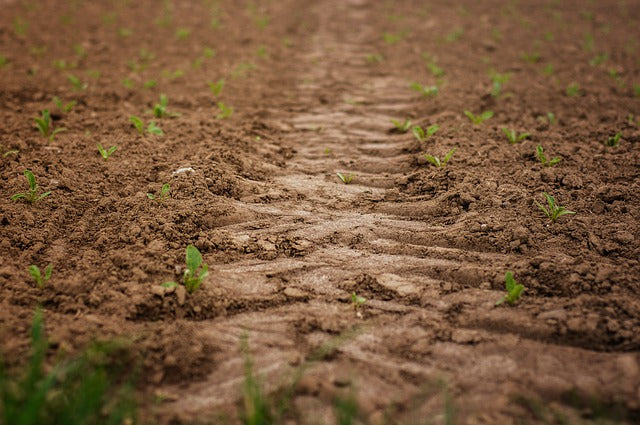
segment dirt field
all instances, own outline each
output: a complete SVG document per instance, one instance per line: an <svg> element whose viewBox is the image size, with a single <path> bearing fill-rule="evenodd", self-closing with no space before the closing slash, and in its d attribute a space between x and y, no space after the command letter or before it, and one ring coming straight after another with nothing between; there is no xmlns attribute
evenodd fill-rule
<svg viewBox="0 0 640 425"><path fill-rule="evenodd" d="M279 394L297 374L286 424L333 424L336 399L355 398L359 423L520 424L640 423L640 1L333 0L69 1L1 1L0 38L0 353L9 370L21 366L29 353L29 331L36 305L43 305L51 360L81 351L90 341L123 338L142 373L137 383L141 424L236 423L246 374L241 341L246 335L254 368L268 394ZM184 286L162 287L165 281L181 282L187 244L198 247L210 271L200 290L187 294ZM29 189L23 170L31 169L46 197L35 203L9 199ZM526 288L515 305L494 305L504 295L507 270ZM538 207L545 191L572 212L552 222ZM54 128L66 128L49 141L33 124L43 109L51 110ZM39 289L28 271L29 265L53 265L52 277ZM159 126L165 135L139 134L128 118L133 115ZM413 136L411 126L440 128L422 142ZM423 154L442 158L453 148L457 149L445 167L434 167ZM151 112L163 93L169 98L165 116L154 118ZM554 167L542 165L535 152L539 144L549 158L562 158ZM465 112L493 111L493 117L474 125ZM171 197L161 202L147 198L168 182ZM531 135L511 145L502 128ZM105 161L98 153L97 144L118 149ZM412 120L407 132L396 129L390 120ZM53 103L56 95L62 103L77 102L67 113ZM345 185L335 173L356 176ZM367 300L354 307L352 293ZM222 108L233 107L233 114L224 118Z"/></svg>

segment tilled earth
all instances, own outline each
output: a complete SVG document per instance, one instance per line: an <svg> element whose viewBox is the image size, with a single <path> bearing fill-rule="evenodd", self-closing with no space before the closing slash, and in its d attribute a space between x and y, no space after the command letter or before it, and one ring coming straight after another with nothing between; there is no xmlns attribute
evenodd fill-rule
<svg viewBox="0 0 640 425"><path fill-rule="evenodd" d="M234 416L245 374L240 342L246 335L255 367L268 392L275 391L303 365L305 370L294 391L292 423L331 423L334 399L353 393L363 422L422 423L427 417L444 424L444 411L452 408L459 424L588 423L616 416L621 423L640 422L640 148L640 34L640 1L485 2L327 0L242 2L222 1L8 1L0 3L0 116L0 351L10 368L22 364L29 349L29 329L36 305L43 305L53 360L60 353L75 353L93 339L124 337L143 371L139 385L143 418L153 423L216 423L218 415ZM187 244L198 246L211 270L201 290L192 294L160 284L180 278ZM133 114L148 122L161 93L168 95L170 117L154 119L165 135L139 135L128 120ZM11 201L11 195L27 190L24 169L32 169L42 190L52 194L35 204ZM526 288L516 306L493 306L504 294L504 275L509 270ZM551 223L536 206L545 191L574 213ZM425 142L393 129L391 118L422 126L441 125ZM67 128L50 141L38 134L33 122L43 109L51 109L55 127ZM44 290L36 287L27 270L30 264L54 266ZM432 167L422 154L442 156L455 147L455 153L445 168ZM543 167L534 154L539 144L549 156L563 158L555 167ZM483 125L473 125L463 111L495 112ZM155 203L145 194L158 193L164 182L171 185L171 199ZM495 97L489 71L511 75ZM437 95L425 96L409 88L412 82L440 87ZM529 138L510 145L502 128L531 133ZM78 102L68 114L54 106L53 97ZM100 157L95 144L118 148L106 162ZM231 117L218 119L218 101L235 108ZM367 300L357 313L351 304L353 292ZM213 95L207 84L225 80L221 93ZM350 184L342 184L335 172L356 175ZM619 146L607 147L605 141L620 132ZM328 344L335 348L318 361L316 353ZM81 79L75 90L69 74Z"/></svg>

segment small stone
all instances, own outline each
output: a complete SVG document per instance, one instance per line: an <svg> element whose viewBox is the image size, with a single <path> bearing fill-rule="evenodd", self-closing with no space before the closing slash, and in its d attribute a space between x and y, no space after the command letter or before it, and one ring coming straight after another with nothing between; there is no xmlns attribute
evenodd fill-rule
<svg viewBox="0 0 640 425"><path fill-rule="evenodd" d="M520 241L522 243L527 243L529 239L529 231L523 226L516 226L512 231L512 240L516 241Z"/></svg>
<svg viewBox="0 0 640 425"><path fill-rule="evenodd" d="M307 298L307 293L297 288L293 287L288 287L283 290L284 295L290 298L297 299L303 299Z"/></svg>
<svg viewBox="0 0 640 425"><path fill-rule="evenodd" d="M163 287L158 285L153 285L150 290L152 294L157 296L162 297L165 295L165 289L167 289Z"/></svg>

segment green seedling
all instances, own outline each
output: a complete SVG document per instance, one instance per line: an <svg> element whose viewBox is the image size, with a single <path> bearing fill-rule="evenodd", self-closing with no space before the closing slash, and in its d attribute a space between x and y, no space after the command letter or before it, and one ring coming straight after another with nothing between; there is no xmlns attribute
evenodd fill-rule
<svg viewBox="0 0 640 425"><path fill-rule="evenodd" d="M222 102L218 102L217 104L219 111L219 112L216 116L217 119L225 119L231 117L234 111L234 108L226 105Z"/></svg>
<svg viewBox="0 0 640 425"><path fill-rule="evenodd" d="M505 134L510 144L514 144L518 143L527 138L530 137L530 133L524 133L518 134L515 130L506 128L502 128L503 133Z"/></svg>
<svg viewBox="0 0 640 425"><path fill-rule="evenodd" d="M50 195L50 191L40 194L38 194L39 188L36 182L36 179L33 173L29 170L25 170L24 174L27 179L29 186L29 191L25 193L18 193L11 196L11 200L23 199L27 201L32 204L37 202Z"/></svg>
<svg viewBox="0 0 640 425"><path fill-rule="evenodd" d="M485 111L478 115L473 114L470 110L465 110L464 113L471 121L474 125L479 125L483 123L485 121L489 119L494 115L493 111Z"/></svg>
<svg viewBox="0 0 640 425"><path fill-rule="evenodd" d="M521 57L524 62L531 63L531 64L539 62L541 58L540 54L537 50L530 53L524 52L526 53L522 53Z"/></svg>
<svg viewBox="0 0 640 425"><path fill-rule="evenodd" d="M11 155L16 155L20 152L18 151L20 150L14 149L5 150L4 145L3 147L0 143L0 152L2 152L2 155L0 155L4 158L7 157Z"/></svg>
<svg viewBox="0 0 640 425"><path fill-rule="evenodd" d="M351 295L351 300L352 306L355 312L358 317L362 318L362 311L361 313L362 308L366 302L367 300L366 298L359 296L354 292Z"/></svg>
<svg viewBox="0 0 640 425"><path fill-rule="evenodd" d="M391 121L395 127L395 128L398 132L405 133L411 128L411 122L408 118L403 121L396 120L392 119Z"/></svg>
<svg viewBox="0 0 640 425"><path fill-rule="evenodd" d="M135 85L133 81L134 80L128 79L130 78L126 78L122 80L122 82L123 86L128 89L133 89Z"/></svg>
<svg viewBox="0 0 640 425"><path fill-rule="evenodd" d="M389 32L385 32L382 36L383 40L386 44L392 45L397 43L403 39L404 38L404 34L400 33L398 34Z"/></svg>
<svg viewBox="0 0 640 425"><path fill-rule="evenodd" d="M461 27L457 27L445 36L445 41L449 43L457 41L463 36L464 32L464 31Z"/></svg>
<svg viewBox="0 0 640 425"><path fill-rule="evenodd" d="M428 154L423 154L427 161L428 161L432 164L438 168L444 168L452 157L456 150L456 148L455 148L453 149L452 149L446 154L442 160L438 157L433 156Z"/></svg>
<svg viewBox="0 0 640 425"><path fill-rule="evenodd" d="M192 293L199 289L208 274L208 266L204 263L200 252L193 244L186 247L186 265L187 267L183 275L183 283L186 288L187 292ZM177 286L174 282L167 282L162 286L166 287Z"/></svg>
<svg viewBox="0 0 640 425"><path fill-rule="evenodd" d="M111 146L109 149L105 150L102 145L98 142L97 147L99 152L101 156L105 161L117 150L117 146Z"/></svg>
<svg viewBox="0 0 640 425"><path fill-rule="evenodd" d="M144 135L145 129L144 122L139 117L133 116L129 116L129 120L134 126L140 135ZM155 124L155 121L151 121L148 125L146 131L147 133L155 135L164 135L163 131Z"/></svg>
<svg viewBox="0 0 640 425"><path fill-rule="evenodd" d="M47 46L34 46L30 48L30 53L35 56L38 57L42 56L47 50Z"/></svg>
<svg viewBox="0 0 640 425"><path fill-rule="evenodd" d="M40 269L37 265L32 265L27 269L33 278L38 288L43 289L46 283L51 277L53 265L49 264L44 270L44 274L42 274Z"/></svg>
<svg viewBox="0 0 640 425"><path fill-rule="evenodd" d="M0 55L0 69L2 69L7 66L9 62L6 56L2 55Z"/></svg>
<svg viewBox="0 0 640 425"><path fill-rule="evenodd" d="M73 47L74 52L76 56L80 59L84 59L87 55L86 49L80 44L75 44Z"/></svg>
<svg viewBox="0 0 640 425"><path fill-rule="evenodd" d="M54 349L47 340L42 310L39 306L35 313L30 333L31 338L30 353L25 364L13 373L0 364L0 423L15 425L53 425L57 424L74 425L108 425L137 423L132 381L127 375L130 368L120 367L125 345L117 340L92 343L78 355L68 359L59 352L54 356L47 355Z"/></svg>
<svg viewBox="0 0 640 425"><path fill-rule="evenodd" d="M168 183L164 183L162 187L159 194L155 195L151 193L147 193L147 197L151 200L162 202L164 201L170 197L170 186Z"/></svg>
<svg viewBox="0 0 640 425"><path fill-rule="evenodd" d="M548 206L548 208L540 204L536 200L535 202L539 209L543 211L548 218L555 223L558 218L564 215L573 214L577 214L574 212L569 210L564 207L558 205L555 200L554 197L545 192L543 194L546 199Z"/></svg>
<svg viewBox="0 0 640 425"><path fill-rule="evenodd" d="M231 75L233 79L241 78L245 78L247 76L248 72L255 69L257 67L252 63L248 62L244 62L237 65L232 72Z"/></svg>
<svg viewBox="0 0 640 425"><path fill-rule="evenodd" d="M505 274L505 286L507 293L501 299L496 302L495 306L498 306L506 302L510 305L513 305L517 302L525 288L522 284L518 284L515 280L511 271L507 271Z"/></svg>
<svg viewBox="0 0 640 425"><path fill-rule="evenodd" d="M355 175L351 173L347 174L343 174L339 172L337 173L336 173L340 180L345 184L350 184L356 176Z"/></svg>
<svg viewBox="0 0 640 425"><path fill-rule="evenodd" d="M49 111L44 109L40 118L35 118L35 123L42 136L47 137L49 141L53 141L56 135L61 132L65 131L66 129L62 127L53 130L52 124L52 120Z"/></svg>
<svg viewBox="0 0 640 425"><path fill-rule="evenodd" d="M492 86L491 95L494 97L499 97L502 92L503 85L507 83L511 77L511 73L505 73L501 74L491 70L489 74L490 78L492 82Z"/></svg>
<svg viewBox="0 0 640 425"><path fill-rule="evenodd" d="M153 116L157 118L161 118L169 116L170 117L175 117L180 115L176 113L168 113L167 111L168 101L168 97L164 94L160 94L160 103L154 105L153 111Z"/></svg>
<svg viewBox="0 0 640 425"><path fill-rule="evenodd" d="M146 81L143 85L144 88L147 89L151 89L156 87L157 85L157 81L153 79Z"/></svg>
<svg viewBox="0 0 640 425"><path fill-rule="evenodd" d="M437 86L433 86L421 85L420 83L415 82L411 83L410 88L415 91L426 97L432 97L436 96L439 92L439 90Z"/></svg>
<svg viewBox="0 0 640 425"><path fill-rule="evenodd" d="M55 96L53 99L53 101L56 106L61 112L65 113L69 113L72 109L77 103L75 100L73 100L65 104L63 104L63 103L59 97Z"/></svg>
<svg viewBox="0 0 640 425"><path fill-rule="evenodd" d="M536 156L544 167L552 167L556 165L561 162L562 159L559 157L554 157L550 159L548 159L544 153L543 147L539 144L536 148Z"/></svg>
<svg viewBox="0 0 640 425"><path fill-rule="evenodd" d="M593 52L595 46L595 42L594 38L592 34L587 33L584 37L583 49L587 52Z"/></svg>
<svg viewBox="0 0 640 425"><path fill-rule="evenodd" d="M592 66L598 66L604 63L608 60L608 54L606 53L600 53L602 54L598 54L592 58L588 63Z"/></svg>
<svg viewBox="0 0 640 425"><path fill-rule="evenodd" d="M178 28L175 33L175 35L176 39L180 40L184 40L188 38L190 35L191 34L191 30L187 28Z"/></svg>
<svg viewBox="0 0 640 425"><path fill-rule="evenodd" d="M566 91L566 95L569 97L574 97L580 94L580 88L579 84L575 83L572 83L567 86Z"/></svg>
<svg viewBox="0 0 640 425"><path fill-rule="evenodd" d="M383 56L377 53L373 53L375 54L368 54L366 57L366 61L371 64L375 64L383 62L384 59Z"/></svg>
<svg viewBox="0 0 640 425"><path fill-rule="evenodd" d="M88 84L84 82L79 78L71 74L70 73L67 77L69 81L72 85L74 89L80 91L86 89L88 86Z"/></svg>
<svg viewBox="0 0 640 425"><path fill-rule="evenodd" d="M144 124L142 120L138 117L134 116L129 116L129 120L134 126L141 136L142 135L144 134Z"/></svg>
<svg viewBox="0 0 640 425"><path fill-rule="evenodd" d="M120 37L122 38L126 38L130 37L133 33L133 32L131 29L122 27L124 28L119 28L117 32Z"/></svg>
<svg viewBox="0 0 640 425"><path fill-rule="evenodd" d="M606 141L605 140L605 145L609 147L616 147L619 145L619 141L622 135L618 132L613 136L608 137Z"/></svg>
<svg viewBox="0 0 640 425"><path fill-rule="evenodd" d="M640 84L634 84L633 89L634 90L634 94L636 97L640 97ZM0 67L2 66L1 64Z"/></svg>
<svg viewBox="0 0 640 425"><path fill-rule="evenodd" d="M156 125L155 121L151 120L153 121L150 121L147 127L147 133L160 136L164 134L164 133L161 128Z"/></svg>
<svg viewBox="0 0 640 425"><path fill-rule="evenodd" d="M221 79L216 82L208 82L208 85L211 92L214 96L219 96L221 93L223 89L225 84L225 79Z"/></svg>
<svg viewBox="0 0 640 425"><path fill-rule="evenodd" d="M15 17L12 22L13 26L14 33L18 36L21 37L25 36L29 26L28 22L23 19L20 17Z"/></svg>
<svg viewBox="0 0 640 425"><path fill-rule="evenodd" d="M436 133L440 127L436 124L433 124L425 129L419 126L415 126L411 129L414 136L419 142L423 142L430 137Z"/></svg>
<svg viewBox="0 0 640 425"><path fill-rule="evenodd" d="M553 75L554 71L554 66L551 64L546 64L543 69L542 72L545 76L549 76Z"/></svg>

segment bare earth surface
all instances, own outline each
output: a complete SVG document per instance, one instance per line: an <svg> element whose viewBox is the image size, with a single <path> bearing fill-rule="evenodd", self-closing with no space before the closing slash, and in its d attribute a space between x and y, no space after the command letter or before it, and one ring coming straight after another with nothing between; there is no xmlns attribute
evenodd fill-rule
<svg viewBox="0 0 640 425"><path fill-rule="evenodd" d="M640 2L483 2L326 0L310 2L285 0L242 4L230 1L158 2L41 2L4 2L0 24L0 53L8 62L0 71L0 152L20 151L0 158L0 351L8 366L21 365L29 348L29 328L36 304L43 304L52 354L78 352L90 339L126 338L143 371L139 385L144 419L152 423L217 423L220 414L233 418L245 376L240 340L246 335L257 373L269 392L279 389L303 366L305 371L295 387L291 423L332 423L335 397L354 394L364 423L444 423L446 403L452 403L457 424L592 423L614 415L621 424L640 422L640 100L632 87L640 83ZM187 295L183 288L162 288L162 282L181 279L186 245L198 246L211 270L201 290ZM127 119L134 114L148 121L161 92L169 96L168 110L180 116L156 119L165 136L138 135ZM42 190L52 194L34 205L9 200L12 194L28 189L22 171L32 169ZM415 126L441 125L437 133L423 142L394 130L390 120L409 117ZM509 269L526 288L516 306L493 306L504 293L504 275ZM67 128L49 143L32 126L42 109L52 109L55 127ZM543 191L577 214L549 221L533 202L543 202ZM42 290L34 286L26 268L53 263L53 276ZM511 75L499 97L491 96L490 69ZM543 167L534 155L537 144L563 160L554 167ZM445 169L431 166L422 153L443 157L451 148L458 148ZM425 97L409 88L412 82L440 86L437 96ZM483 125L473 125L462 111L495 112ZM518 144L508 144L502 127L532 134ZM161 203L147 199L165 183L171 185L171 198ZM52 97L79 102L67 115L54 108ZM95 143L119 148L106 162L99 157ZM232 117L217 120L218 100L235 108ZM226 79L222 92L214 97L206 83ZM367 299L357 315L351 303L352 292ZM77 92L66 75L78 76L88 87ZM327 344L336 348L318 361L309 362ZM335 172L356 175L351 184L342 184ZM616 148L603 143L619 131L622 135ZM16 19L30 23L23 35L16 32ZM426 64L437 64L445 75L434 77ZM576 97L565 94L572 82L580 85ZM180 27L191 31L183 40L175 34ZM540 58L526 62L521 56L537 52ZM607 53L603 64L592 59Z"/></svg>

